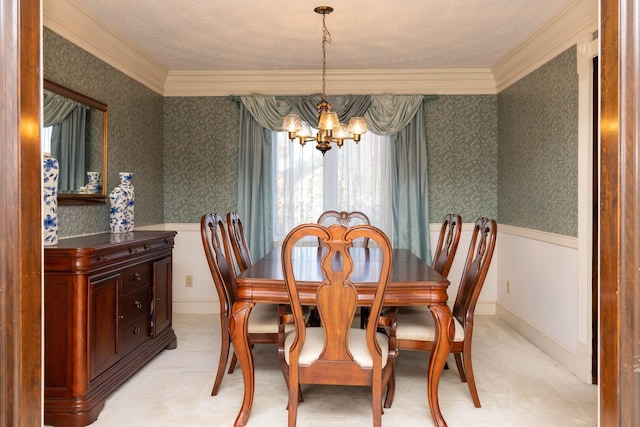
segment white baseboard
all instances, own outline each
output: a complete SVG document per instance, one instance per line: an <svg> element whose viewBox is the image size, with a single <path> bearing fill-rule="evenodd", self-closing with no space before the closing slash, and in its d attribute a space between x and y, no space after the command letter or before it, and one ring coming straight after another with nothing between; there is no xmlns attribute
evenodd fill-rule
<svg viewBox="0 0 640 427"><path fill-rule="evenodd" d="M510 311L498 303L496 306L496 315L506 322L510 326L535 345L565 367L583 381L590 383L590 379L583 378L581 374L581 364L577 354L559 343Z"/></svg>

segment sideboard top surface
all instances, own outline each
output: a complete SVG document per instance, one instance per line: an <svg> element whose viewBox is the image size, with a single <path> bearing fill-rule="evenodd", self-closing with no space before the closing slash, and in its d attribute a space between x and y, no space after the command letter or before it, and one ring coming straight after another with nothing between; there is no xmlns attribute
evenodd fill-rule
<svg viewBox="0 0 640 427"><path fill-rule="evenodd" d="M81 248L85 249L94 248L103 248L107 246L118 246L124 244L136 242L142 240L172 238L177 234L175 231L153 231L145 230L135 231L124 233L103 233L73 237L59 239L57 245L53 246L45 246L45 251L49 250L64 249L77 249Z"/></svg>
<svg viewBox="0 0 640 427"><path fill-rule="evenodd" d="M44 261L45 273L77 271L86 271L96 268L105 268L114 262L125 262L132 256L136 256L142 261L147 257L152 257L159 253L169 251L173 248L176 231L155 231L146 230L123 233L105 233L60 239L57 245L45 247L44 252Z"/></svg>

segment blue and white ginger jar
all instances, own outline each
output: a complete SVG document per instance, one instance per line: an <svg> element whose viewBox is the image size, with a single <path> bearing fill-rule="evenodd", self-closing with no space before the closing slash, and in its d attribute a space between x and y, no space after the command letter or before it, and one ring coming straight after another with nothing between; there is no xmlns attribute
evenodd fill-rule
<svg viewBox="0 0 640 427"><path fill-rule="evenodd" d="M134 213L135 197L134 188L131 182L134 174L130 172L119 172L120 180L120 184L113 189L109 196L110 208L110 233L125 233L134 230Z"/></svg>
<svg viewBox="0 0 640 427"><path fill-rule="evenodd" d="M42 203L43 246L50 246L57 245L58 241L58 228L57 205L57 195L59 172L59 164L56 158L52 157L49 153L43 153L42 168L42 173L43 183L42 192L43 196Z"/></svg>

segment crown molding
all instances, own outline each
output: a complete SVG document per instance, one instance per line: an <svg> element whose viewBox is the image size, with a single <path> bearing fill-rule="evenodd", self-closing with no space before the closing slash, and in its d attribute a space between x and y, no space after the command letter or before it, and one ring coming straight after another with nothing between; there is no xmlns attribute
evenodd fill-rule
<svg viewBox="0 0 640 427"><path fill-rule="evenodd" d="M598 29L598 0L575 0L521 46L493 67L492 71L496 81L497 92L502 91L572 46L584 40L585 35L592 34Z"/></svg>
<svg viewBox="0 0 640 427"><path fill-rule="evenodd" d="M93 55L130 77L158 93L163 94L167 71L138 49L116 33L113 29L98 20L77 0L43 0L43 25Z"/></svg>
<svg viewBox="0 0 640 427"><path fill-rule="evenodd" d="M380 94L384 93L405 94L497 94L493 75L489 69L444 69L440 70L343 70L327 71L327 91L328 95L351 94ZM164 96L216 96L260 94L267 95L298 95L316 93L321 89L321 75L320 71L291 70L287 71L242 71L206 72L170 71L165 86Z"/></svg>

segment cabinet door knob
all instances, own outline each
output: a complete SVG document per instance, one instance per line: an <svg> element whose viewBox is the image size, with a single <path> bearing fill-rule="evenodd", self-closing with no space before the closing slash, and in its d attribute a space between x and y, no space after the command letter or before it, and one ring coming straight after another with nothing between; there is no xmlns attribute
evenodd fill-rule
<svg viewBox="0 0 640 427"><path fill-rule="evenodd" d="M133 330L133 332L136 336L137 335L140 333L140 329L137 327L136 326Z"/></svg>
<svg viewBox="0 0 640 427"><path fill-rule="evenodd" d="M137 307L135 308L141 309L142 307L142 303L139 301L135 301L134 304Z"/></svg>
<svg viewBox="0 0 640 427"><path fill-rule="evenodd" d="M141 281L142 279L142 278L141 274L137 273L135 273L134 276L134 280L137 281Z"/></svg>
<svg viewBox="0 0 640 427"><path fill-rule="evenodd" d="M117 317L121 320L125 319L125 316L121 314L122 315L120 315Z"/></svg>

